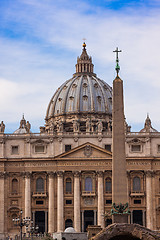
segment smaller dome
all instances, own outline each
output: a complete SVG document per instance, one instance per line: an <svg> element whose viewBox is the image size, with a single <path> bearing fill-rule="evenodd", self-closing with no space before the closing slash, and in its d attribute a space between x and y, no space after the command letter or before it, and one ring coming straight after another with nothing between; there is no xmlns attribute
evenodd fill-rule
<svg viewBox="0 0 160 240"><path fill-rule="evenodd" d="M139 131L142 132L159 132L157 130L152 127L151 123L151 119L149 118L149 114L147 114L147 117L145 121L144 128Z"/></svg>
<svg viewBox="0 0 160 240"><path fill-rule="evenodd" d="M31 125L28 120L27 123L24 117L24 115L23 113L22 119L21 119L19 128L16 130L15 130L13 134L24 134L31 133L30 129L31 127Z"/></svg>
<svg viewBox="0 0 160 240"><path fill-rule="evenodd" d="M66 228L64 232L69 233L76 233L75 229L73 227L69 227L67 228Z"/></svg>

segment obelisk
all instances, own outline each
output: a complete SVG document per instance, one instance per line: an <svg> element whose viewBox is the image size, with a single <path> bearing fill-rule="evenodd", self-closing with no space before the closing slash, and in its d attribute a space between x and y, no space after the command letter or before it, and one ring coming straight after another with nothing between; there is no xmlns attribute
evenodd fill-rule
<svg viewBox="0 0 160 240"><path fill-rule="evenodd" d="M116 53L116 60L117 64L115 70L116 68L117 75L113 82L113 100L112 107L113 105L112 116L112 145L113 149L112 162L112 203L113 203L112 207L112 211L111 211L114 224L115 223L127 223L128 221L128 216L127 212L128 208L128 197L127 184L126 161L125 144L124 113L123 90L123 82L120 78L118 74L120 69L119 64L118 53L120 52L117 47L115 51Z"/></svg>

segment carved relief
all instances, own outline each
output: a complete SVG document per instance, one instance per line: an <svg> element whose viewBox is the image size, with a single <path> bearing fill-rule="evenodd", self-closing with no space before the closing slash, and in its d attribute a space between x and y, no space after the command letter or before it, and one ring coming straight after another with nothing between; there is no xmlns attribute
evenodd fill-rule
<svg viewBox="0 0 160 240"><path fill-rule="evenodd" d="M92 147L90 145L86 145L84 149L84 155L88 157L90 157L92 154Z"/></svg>
<svg viewBox="0 0 160 240"><path fill-rule="evenodd" d="M94 199L92 198L84 198L84 203L86 206L93 205L94 205Z"/></svg>

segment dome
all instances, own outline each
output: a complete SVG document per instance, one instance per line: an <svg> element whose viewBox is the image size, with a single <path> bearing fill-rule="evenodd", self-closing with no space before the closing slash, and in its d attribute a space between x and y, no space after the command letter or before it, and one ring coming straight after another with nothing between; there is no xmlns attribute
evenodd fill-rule
<svg viewBox="0 0 160 240"><path fill-rule="evenodd" d="M30 131L31 125L28 120L27 123L24 117L24 114L22 118L23 119L21 119L19 128L16 130L15 130L13 134L23 134L32 133Z"/></svg>
<svg viewBox="0 0 160 240"><path fill-rule="evenodd" d="M147 113L147 117L145 121L144 128L139 131L142 132L159 132L157 130L152 127L151 123L151 119L150 119L148 114Z"/></svg>
<svg viewBox="0 0 160 240"><path fill-rule="evenodd" d="M73 227L69 227L67 228L66 228L64 232L69 233L76 233L75 229Z"/></svg>
<svg viewBox="0 0 160 240"><path fill-rule="evenodd" d="M104 114L111 115L112 113L112 88L106 83L102 80L97 77L95 73L93 73L93 69L92 58L88 56L85 46L87 45L83 44L83 50L81 56L77 58L76 71L72 78L68 80L61 85L55 93L52 98L47 109L46 120L60 116L64 115L83 114L96 114L96 113L100 114Z"/></svg>

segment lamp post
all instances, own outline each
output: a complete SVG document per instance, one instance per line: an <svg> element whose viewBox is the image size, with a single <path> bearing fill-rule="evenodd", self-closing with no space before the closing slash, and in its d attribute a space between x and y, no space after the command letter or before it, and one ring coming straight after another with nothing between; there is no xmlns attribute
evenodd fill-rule
<svg viewBox="0 0 160 240"><path fill-rule="evenodd" d="M33 221L32 219L30 222L30 225L25 227L27 228L26 229L29 234L31 234L31 240L33 240L33 234L38 232L39 227L37 226L39 225L34 226Z"/></svg>
<svg viewBox="0 0 160 240"><path fill-rule="evenodd" d="M30 217L22 218L23 211L21 209L20 214L17 218L12 219L13 222L15 226L19 226L20 228L20 240L22 240L22 230L23 226L26 226L26 228L29 224L31 220L30 221Z"/></svg>

